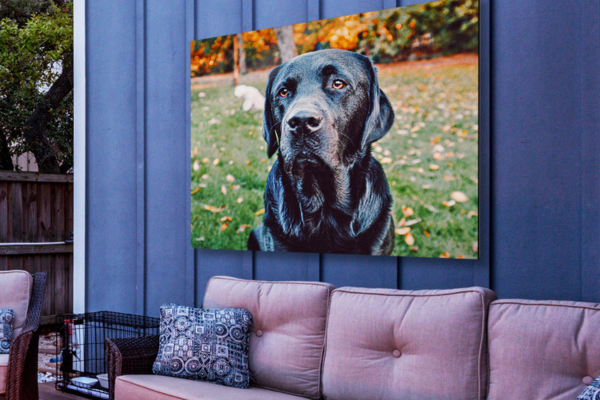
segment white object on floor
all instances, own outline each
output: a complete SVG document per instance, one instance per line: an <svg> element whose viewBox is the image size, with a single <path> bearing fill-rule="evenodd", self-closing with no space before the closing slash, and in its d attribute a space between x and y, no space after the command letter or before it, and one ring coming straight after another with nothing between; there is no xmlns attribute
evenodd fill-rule
<svg viewBox="0 0 600 400"><path fill-rule="evenodd" d="M75 385L76 386L83 388L90 388L98 382L98 379L87 377L79 377L71 379L71 383Z"/></svg>
<svg viewBox="0 0 600 400"><path fill-rule="evenodd" d="M240 97L244 99L244 102L242 107L243 111L256 110L264 110L265 99L258 89L254 87L245 85L237 85L234 90L234 94L236 97Z"/></svg>
<svg viewBox="0 0 600 400"><path fill-rule="evenodd" d="M100 384L103 388L107 389L109 388L108 379L108 374L104 373L106 374L103 374L97 375L97 378Z"/></svg>

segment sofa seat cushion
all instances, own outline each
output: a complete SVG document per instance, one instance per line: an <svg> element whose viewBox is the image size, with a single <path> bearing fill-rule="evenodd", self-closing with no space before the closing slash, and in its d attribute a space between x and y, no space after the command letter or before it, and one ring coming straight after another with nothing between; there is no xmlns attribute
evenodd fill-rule
<svg viewBox="0 0 600 400"><path fill-rule="evenodd" d="M327 344L323 374L323 394L327 400L386 400L391 399L414 400L432 399L441 400L485 399L487 378L486 327L487 306L496 296L491 290L475 287L452 290L409 291L380 289L341 288L333 291L327 332Z"/></svg>
<svg viewBox="0 0 600 400"><path fill-rule="evenodd" d="M576 399L594 379L600 375L600 305L590 303L559 301L498 300L490 305L489 319L490 387L489 400L500 400L517 398L542 400L549 399L557 400Z"/></svg>
<svg viewBox="0 0 600 400"><path fill-rule="evenodd" d="M0 354L0 394L6 394L7 379L8 373L9 355L7 354Z"/></svg>
<svg viewBox="0 0 600 400"><path fill-rule="evenodd" d="M274 282L252 281L224 277L213 277L208 283L202 307L215 309L220 308L242 308L251 311L253 322L250 331L249 361L251 382L253 385L314 399L320 398L321 367L324 345L331 285L317 282Z"/></svg>
<svg viewBox="0 0 600 400"><path fill-rule="evenodd" d="M206 382L156 375L126 375L117 377L115 385L115 400L124 400L140 399L147 400L169 400L173 399L198 400L222 400L226 399L247 400L298 400L296 396L261 388L253 387L246 389L233 388Z"/></svg>
<svg viewBox="0 0 600 400"><path fill-rule="evenodd" d="M16 338L21 332L26 320L32 290L33 278L27 271L14 270L16 271L0 271L0 309L11 309L14 311L13 332L13 337Z"/></svg>

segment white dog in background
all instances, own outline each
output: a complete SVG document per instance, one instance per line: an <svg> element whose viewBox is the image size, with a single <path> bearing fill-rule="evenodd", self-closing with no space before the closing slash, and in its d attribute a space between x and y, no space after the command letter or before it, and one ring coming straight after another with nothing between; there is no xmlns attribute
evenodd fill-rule
<svg viewBox="0 0 600 400"><path fill-rule="evenodd" d="M243 111L256 110L264 110L265 99L258 89L254 87L245 85L239 85L235 87L234 94L236 97L240 97L244 99L244 102L242 107Z"/></svg>

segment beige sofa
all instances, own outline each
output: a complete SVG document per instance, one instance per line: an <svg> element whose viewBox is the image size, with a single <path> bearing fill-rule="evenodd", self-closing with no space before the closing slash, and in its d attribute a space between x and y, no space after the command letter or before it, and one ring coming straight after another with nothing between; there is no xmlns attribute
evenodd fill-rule
<svg viewBox="0 0 600 400"><path fill-rule="evenodd" d="M108 340L107 344L112 395L119 400L198 399L282 400L303 398L339 400L400 399L404 400L519 399L576 399L592 378L600 375L600 307L595 304L567 302L539 302L515 300L494 301L497 297L491 290L477 287L449 290L410 291L345 287L336 289L326 283L308 282L272 282L250 281L226 277L214 277L208 282L203 307L208 308L242 307L250 310L253 316L249 358L252 383L250 389L236 389L202 382L152 375L151 365L158 349L158 338Z"/></svg>

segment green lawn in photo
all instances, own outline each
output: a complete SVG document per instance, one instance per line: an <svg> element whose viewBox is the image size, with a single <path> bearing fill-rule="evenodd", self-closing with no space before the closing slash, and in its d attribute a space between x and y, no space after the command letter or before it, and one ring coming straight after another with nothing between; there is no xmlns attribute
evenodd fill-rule
<svg viewBox="0 0 600 400"><path fill-rule="evenodd" d="M396 113L395 124L388 134L372 146L373 154L383 165L394 200L393 211L396 228L394 256L477 258L478 222L478 69L476 56L459 56L423 61L379 66L380 85L390 100ZM192 246L197 248L245 250L248 236L251 230L262 223L264 208L263 194L266 179L275 158L267 159L266 144L262 137L262 111L243 112L241 107L244 100L234 97L230 74L192 79L191 97L191 140ZM264 93L268 70L241 76L240 83L254 86Z"/></svg>

